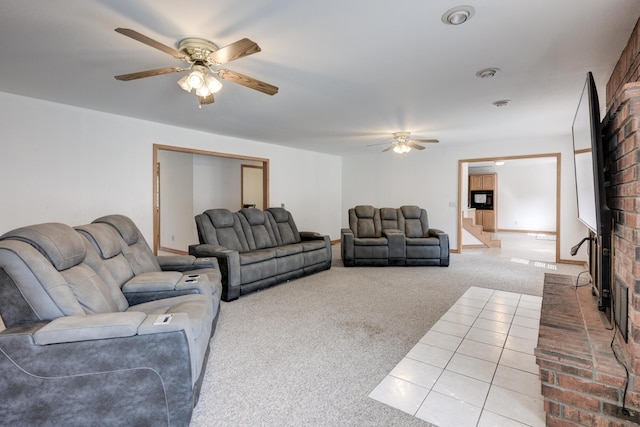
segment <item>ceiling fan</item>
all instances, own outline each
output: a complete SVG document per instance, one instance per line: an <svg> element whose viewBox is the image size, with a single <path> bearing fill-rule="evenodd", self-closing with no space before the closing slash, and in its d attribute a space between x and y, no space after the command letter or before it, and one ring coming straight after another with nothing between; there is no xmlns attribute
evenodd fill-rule
<svg viewBox="0 0 640 427"><path fill-rule="evenodd" d="M278 92L278 87L227 69L218 69L214 67L261 51L260 47L254 42L245 38L220 48L210 41L199 38L185 38L177 43L177 50L148 37L134 30L123 28L116 28L115 31L168 54L187 63L188 67L168 67L114 76L117 80L126 81L177 72L190 71L177 82L181 88L188 92L195 90L200 106L214 102L214 94L220 90L222 85L214 76L233 82L272 96Z"/></svg>
<svg viewBox="0 0 640 427"><path fill-rule="evenodd" d="M411 133L409 132L393 132L394 141L390 144L391 145L382 151L384 152L392 150L396 153L401 154L407 153L413 148L420 150L424 150L426 148L418 143L437 143L440 141L436 139L410 139ZM371 144L374 145L381 145L379 144Z"/></svg>

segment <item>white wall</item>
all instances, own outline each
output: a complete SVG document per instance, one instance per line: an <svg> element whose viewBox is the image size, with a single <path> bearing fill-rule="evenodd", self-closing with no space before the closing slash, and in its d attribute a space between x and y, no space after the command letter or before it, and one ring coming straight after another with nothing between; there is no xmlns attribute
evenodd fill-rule
<svg viewBox="0 0 640 427"><path fill-rule="evenodd" d="M164 248L186 250L189 244L197 243L197 234L192 234L195 227L193 216L194 195L192 191L194 178L193 167L193 157L192 153L173 152L159 149L158 156L160 168L160 246Z"/></svg>
<svg viewBox="0 0 640 427"><path fill-rule="evenodd" d="M208 209L217 208L224 208L235 212L241 208L241 167L242 161L238 159L218 157L202 155L194 155L194 186L193 186L194 198L193 215L201 213Z"/></svg>
<svg viewBox="0 0 640 427"><path fill-rule="evenodd" d="M7 231L17 227L40 222L58 221L73 225L85 224L100 216L111 213L121 213L129 216L138 224L148 241L152 241L153 186L152 147L154 143L270 159L270 205L278 206L283 203L292 213L300 230L318 231L338 240L340 228L347 225L347 209L358 204L370 204L380 206L420 205L428 210L431 225L449 232L453 249L457 249L458 160L562 152L560 258L574 260L569 254L570 247L587 235L586 228L577 220L570 123L566 135L537 140L483 141L481 137L472 145L447 144L445 140L420 152L412 152L404 158L387 153L367 153L341 157L200 132L6 94L0 92L0 112L3 118L0 134L2 149L0 160L0 193L3 197L0 230Z"/></svg>
<svg viewBox="0 0 640 427"><path fill-rule="evenodd" d="M368 153L343 157L342 223L344 228L348 224L347 209L359 204L369 204L380 207L392 207L408 204L418 205L428 210L430 226L445 230L449 235L452 249L458 249L457 238L458 202L458 161L487 158L561 152L561 183L560 258L570 260L587 259L583 253L578 257L570 257L570 248L587 234L586 229L577 220L571 132L571 123L567 123L567 135L549 137L544 140L483 141L481 135L473 145L458 145L444 141L437 145L431 145L421 152L413 151L403 158L389 153Z"/></svg>
<svg viewBox="0 0 640 427"><path fill-rule="evenodd" d="M152 242L153 186L152 147L154 143L270 159L271 205L279 206L282 202L291 211L300 230L310 230L328 234L334 239L339 238L342 209L340 201L342 174L340 157L200 132L22 97L0 92L0 111L2 118L0 129L0 193L3 199L0 226L2 232L33 223L57 221L73 225L85 224L102 215L113 213L125 214L134 220L150 243Z"/></svg>
<svg viewBox="0 0 640 427"><path fill-rule="evenodd" d="M556 162L554 157L546 159L524 160L510 160L500 167L496 167L498 187L498 230L516 230L556 232Z"/></svg>

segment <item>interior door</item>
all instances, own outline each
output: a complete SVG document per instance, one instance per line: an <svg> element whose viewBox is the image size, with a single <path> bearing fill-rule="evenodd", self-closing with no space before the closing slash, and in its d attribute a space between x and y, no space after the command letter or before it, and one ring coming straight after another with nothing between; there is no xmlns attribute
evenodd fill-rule
<svg viewBox="0 0 640 427"><path fill-rule="evenodd" d="M265 207L263 203L264 195L263 167L259 166L242 164L241 167L242 172L241 177L242 182L241 187L241 195L242 207L247 206L253 206L260 209L264 209Z"/></svg>

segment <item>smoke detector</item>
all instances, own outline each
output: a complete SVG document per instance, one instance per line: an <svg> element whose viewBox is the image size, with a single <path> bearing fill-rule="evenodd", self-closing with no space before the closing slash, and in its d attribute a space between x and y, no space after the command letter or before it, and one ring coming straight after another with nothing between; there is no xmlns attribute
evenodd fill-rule
<svg viewBox="0 0 640 427"><path fill-rule="evenodd" d="M493 102L492 105L496 106L497 107L503 107L508 105L511 101L510 99L505 99L501 100L498 100Z"/></svg>

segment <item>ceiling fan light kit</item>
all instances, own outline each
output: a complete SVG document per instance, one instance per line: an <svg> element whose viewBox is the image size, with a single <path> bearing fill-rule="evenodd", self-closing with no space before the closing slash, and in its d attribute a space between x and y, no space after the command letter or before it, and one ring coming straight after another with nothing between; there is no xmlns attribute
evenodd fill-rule
<svg viewBox="0 0 640 427"><path fill-rule="evenodd" d="M395 153L403 155L408 153L414 148L418 150L423 150L426 148L419 144L422 143L436 143L440 142L436 139L410 139L411 135L410 132L403 131L393 133L394 141L382 152L392 151ZM379 144L371 144L374 145L381 145Z"/></svg>
<svg viewBox="0 0 640 427"><path fill-rule="evenodd" d="M398 154L405 154L411 151L411 147L410 147L404 143L397 143L394 148L393 146L393 151Z"/></svg>
<svg viewBox="0 0 640 427"><path fill-rule="evenodd" d="M237 41L224 47L220 48L210 41L199 38L187 38L182 40L177 44L178 50L172 48L130 29L118 28L115 31L147 45L162 51L189 64L188 68L169 67L115 76L116 80L127 81L175 72L190 71L187 75L180 78L177 83L184 91L191 92L195 89L195 94L198 98L200 106L214 103L214 94L221 90L222 84L215 76L233 82L269 95L275 95L278 91L277 87L250 77L229 70L212 68L223 64L261 51L260 47L254 42L246 38Z"/></svg>

